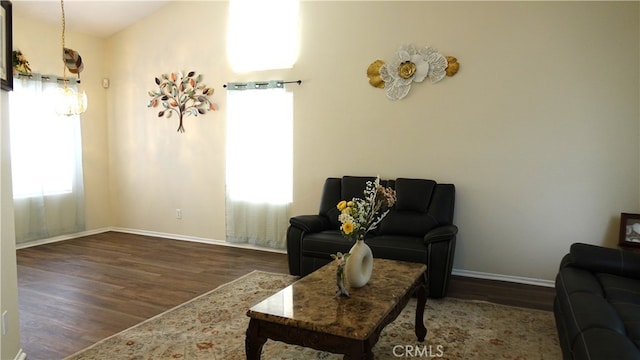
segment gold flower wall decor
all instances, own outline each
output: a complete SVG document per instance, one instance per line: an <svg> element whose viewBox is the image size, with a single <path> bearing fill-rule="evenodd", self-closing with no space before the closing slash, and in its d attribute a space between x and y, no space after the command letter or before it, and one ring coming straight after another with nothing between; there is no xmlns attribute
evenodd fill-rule
<svg viewBox="0 0 640 360"><path fill-rule="evenodd" d="M372 86L385 89L385 93L388 98L392 100L398 100L404 98L409 92L412 83L417 82L422 82L425 78L429 78L432 83L436 83L442 80L445 76L453 76L458 72L460 65L455 57L451 56L444 56L435 49L431 47L426 47L418 50L412 45L404 45L398 50L395 56L388 64L381 60L377 60L370 64L367 70L367 75Z"/></svg>
<svg viewBox="0 0 640 360"><path fill-rule="evenodd" d="M13 50L12 55L13 69L13 73L16 74L31 75L31 70L29 62L24 55L20 50Z"/></svg>
<svg viewBox="0 0 640 360"><path fill-rule="evenodd" d="M417 68L415 64L413 62L409 61L405 61L400 64L399 71L399 76L404 79L408 79L412 77L415 73Z"/></svg>
<svg viewBox="0 0 640 360"><path fill-rule="evenodd" d="M214 94L214 89L208 87L201 83L202 79L202 75L197 75L193 70L185 76L181 72L168 74L163 74L159 77L155 77L155 83L159 86L157 90L147 92L153 98L148 102L148 107L156 107L161 104L162 108L158 113L158 117L164 117L171 118L174 112L179 118L178 132L184 132L183 119L183 115L190 115L197 116L211 110L216 110L215 106L207 96Z"/></svg>
<svg viewBox="0 0 640 360"><path fill-rule="evenodd" d="M373 86L379 88L384 88L385 84L380 75L380 68L385 62L381 60L377 60L368 67L367 71L367 75L369 79L369 83Z"/></svg>

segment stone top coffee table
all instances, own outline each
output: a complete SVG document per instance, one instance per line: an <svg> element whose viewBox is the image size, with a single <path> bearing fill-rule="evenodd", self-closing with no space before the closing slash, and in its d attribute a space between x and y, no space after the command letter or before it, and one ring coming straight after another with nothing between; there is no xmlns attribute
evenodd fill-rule
<svg viewBox="0 0 640 360"><path fill-rule="evenodd" d="M413 293L417 292L418 298L415 321L415 331L418 341L423 342L427 332L423 322L423 317L427 294L427 284L426 265L382 259L374 259L373 274L368 284L361 288L348 288L352 297L333 298L337 289L336 280L336 261L332 262L292 284L249 309L246 315L251 318L246 334L245 346L247 359L260 359L262 348L267 339L299 345L333 353L345 354L345 358L358 359L373 359L372 347L377 343L380 333L384 327L395 319L406 305Z"/></svg>

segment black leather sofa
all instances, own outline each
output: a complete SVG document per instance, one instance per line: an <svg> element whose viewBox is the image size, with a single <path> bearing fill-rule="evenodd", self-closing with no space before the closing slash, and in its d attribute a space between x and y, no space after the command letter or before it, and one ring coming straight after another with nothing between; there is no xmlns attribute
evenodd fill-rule
<svg viewBox="0 0 640 360"><path fill-rule="evenodd" d="M621 360L640 359L640 253L579 243L574 243L570 248L570 252L562 260L555 284L556 296L554 302L554 315L564 359L586 359L597 360L612 359Z"/></svg>
<svg viewBox="0 0 640 360"><path fill-rule="evenodd" d="M429 288L429 297L440 298L446 296L453 262L456 240L457 228L453 223L455 196L455 188L453 184L438 184L432 180L399 178L395 180L381 180L381 185L395 189L398 201L376 229L365 236L365 241L372 250L373 257L412 262L423 263L428 266ZM338 218L339 212L336 206L340 200L350 200L354 197L362 198L366 182L375 180L375 177L365 177L345 176L341 178L329 178L325 181L318 215L299 215L291 218L287 234L287 249L290 273L294 275L305 276L332 260L329 255L339 251L344 253L349 251L353 243L343 237L339 231L340 225Z"/></svg>

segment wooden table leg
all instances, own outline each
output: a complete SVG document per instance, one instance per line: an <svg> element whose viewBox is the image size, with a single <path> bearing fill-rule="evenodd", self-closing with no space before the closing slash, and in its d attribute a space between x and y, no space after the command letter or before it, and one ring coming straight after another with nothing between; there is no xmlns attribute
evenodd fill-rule
<svg viewBox="0 0 640 360"><path fill-rule="evenodd" d="M248 327L246 333L245 344L246 360L260 360L263 346L266 342L268 338L259 336L259 321L255 319L251 319Z"/></svg>
<svg viewBox="0 0 640 360"><path fill-rule="evenodd" d="M372 349L368 341L360 342L362 341L357 341L350 343L352 344L346 348L349 350L343 357L343 360L374 360L374 355Z"/></svg>
<svg viewBox="0 0 640 360"><path fill-rule="evenodd" d="M426 305L427 299L427 285L426 272L423 276L422 283L418 286L416 290L417 296L417 303L415 315L415 331L417 338L419 342L423 342L427 334L427 330L424 324L424 310Z"/></svg>

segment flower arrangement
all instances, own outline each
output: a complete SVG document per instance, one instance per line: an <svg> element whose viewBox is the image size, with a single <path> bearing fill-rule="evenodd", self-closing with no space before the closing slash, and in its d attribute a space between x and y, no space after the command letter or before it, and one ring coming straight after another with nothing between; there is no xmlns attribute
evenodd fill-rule
<svg viewBox="0 0 640 360"><path fill-rule="evenodd" d="M338 218L341 223L340 230L344 237L352 241L364 239L367 232L375 229L380 222L387 214L396 201L396 191L388 187L381 186L379 177L374 181L367 181L364 193L364 199L354 198L350 201L342 200L336 206L341 213Z"/></svg>

